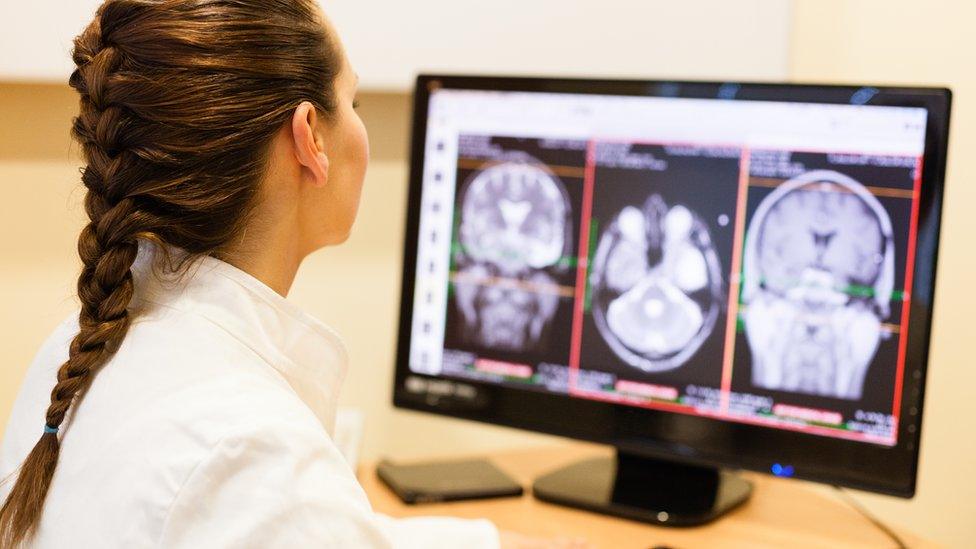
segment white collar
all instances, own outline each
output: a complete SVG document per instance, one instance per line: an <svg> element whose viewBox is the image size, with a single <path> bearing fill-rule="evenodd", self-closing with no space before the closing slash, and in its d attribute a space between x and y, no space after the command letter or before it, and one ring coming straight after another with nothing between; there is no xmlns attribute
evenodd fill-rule
<svg viewBox="0 0 976 549"><path fill-rule="evenodd" d="M132 308L136 322L144 302L201 315L225 330L251 349L284 378L298 396L314 413L329 433L333 433L338 394L347 369L348 357L343 340L334 330L290 302L258 279L230 264L210 256L201 257L190 268L185 278L178 279L164 269L153 267L159 254L158 245L140 238L138 255L132 268L135 288ZM175 258L186 252L182 249L169 246Z"/></svg>

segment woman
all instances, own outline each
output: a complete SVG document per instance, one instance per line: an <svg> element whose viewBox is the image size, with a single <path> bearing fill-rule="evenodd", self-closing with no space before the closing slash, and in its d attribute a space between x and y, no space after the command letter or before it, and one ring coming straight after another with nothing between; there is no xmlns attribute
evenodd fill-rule
<svg viewBox="0 0 976 549"><path fill-rule="evenodd" d="M72 132L84 151L85 209L90 219L77 244L83 266L77 285L81 309L57 328L38 353L15 404L0 455L0 474L9 478L0 490L0 547L29 543L44 547L241 546L268 547L499 546L499 534L489 522L428 518L399 521L376 515L329 436L346 359L341 341L330 329L284 300L303 258L316 249L344 242L353 226L368 159L367 134L354 108L356 77L331 26L312 0L107 0L75 43L70 84L82 98ZM517 536L500 536L509 545L535 544Z"/></svg>

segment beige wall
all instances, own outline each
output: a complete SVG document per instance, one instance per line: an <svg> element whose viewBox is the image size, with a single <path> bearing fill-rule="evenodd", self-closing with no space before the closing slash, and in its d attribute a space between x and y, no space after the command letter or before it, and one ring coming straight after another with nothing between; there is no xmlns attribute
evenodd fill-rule
<svg viewBox="0 0 976 549"><path fill-rule="evenodd" d="M861 498L881 516L951 546L970 546L976 537L976 484L971 469L976 463L976 430L972 419L971 388L976 386L976 369L970 366L967 332L976 297L967 285L976 272L968 239L976 233L976 218L967 212L976 204L976 189L968 183L976 176L976 161L965 151L976 148L976 73L972 59L976 44L967 23L976 19L976 10L962 2L883 2L875 0L799 0L795 3L791 66L797 80L907 82L950 84L956 92L950 175L922 453L919 496L911 502L867 495ZM357 231L346 246L314 254L303 266L290 297L308 311L336 327L345 335L353 363L341 401L364 409L368 414L364 456L411 456L463 449L467 451L545 442L548 437L393 410L389 403L398 301L399 262L406 177L408 98L400 94L365 94L362 113L370 129L373 156ZM4 334L0 382L0 424L4 424L24 370L44 336L74 305L72 287L77 267L73 243L82 218L76 168L68 135L70 117L76 106L73 94L63 86L0 84L0 235L3 263L0 272L0 333Z"/></svg>
<svg viewBox="0 0 976 549"><path fill-rule="evenodd" d="M800 0L795 3L792 54L792 76L798 80L839 81L947 85L955 92L951 130L947 194L938 273L935 317L925 405L918 495L911 502L868 495L862 499L885 518L915 528L929 537L957 547L976 545L976 425L973 393L976 386L976 370L973 366L972 329L976 298L972 288L976 267L972 238L976 235L976 184L976 36L972 25L976 18L976 4L955 0L920 1L916 0Z"/></svg>
<svg viewBox="0 0 976 549"><path fill-rule="evenodd" d="M71 116L78 106L67 88L0 85L0 188L4 197L0 202L0 251L3 257L0 273L0 301L5 305L0 313L0 331L3 335L3 361L0 365L0 421L5 425L11 404L23 373L37 347L47 334L73 307L72 276L76 269L73 239L80 226L81 209L77 207L81 194L76 165L68 161L70 141L68 137Z"/></svg>

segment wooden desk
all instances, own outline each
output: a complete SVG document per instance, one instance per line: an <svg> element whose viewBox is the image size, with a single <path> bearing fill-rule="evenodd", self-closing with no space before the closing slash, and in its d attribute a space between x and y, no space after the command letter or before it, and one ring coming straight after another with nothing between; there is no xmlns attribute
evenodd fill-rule
<svg viewBox="0 0 976 549"><path fill-rule="evenodd" d="M526 486L526 496L514 498L405 506L376 476L373 464L366 464L361 468L359 477L375 510L392 516L447 515L468 518L489 518L501 528L526 534L548 537L565 536L586 538L597 548L646 549L660 544L680 549L698 547L811 547L826 548L849 547L894 547L890 539L839 498L821 492L801 481L781 479L753 473L742 473L756 484L749 502L707 526L686 529L658 527L541 502L530 496L531 481L539 475L582 458L610 454L610 449L581 442L537 449L502 452L488 456L495 464ZM910 547L931 547L931 544L899 529L898 533Z"/></svg>

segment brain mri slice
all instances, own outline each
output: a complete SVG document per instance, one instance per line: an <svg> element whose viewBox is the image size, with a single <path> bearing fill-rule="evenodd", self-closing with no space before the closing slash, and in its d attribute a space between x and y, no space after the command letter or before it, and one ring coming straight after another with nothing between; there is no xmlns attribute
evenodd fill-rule
<svg viewBox="0 0 976 549"><path fill-rule="evenodd" d="M742 299L747 340L751 351L753 384L764 388L853 400L861 399L866 372L883 336L882 323L889 315L894 273L894 248L890 218L878 200L859 182L832 170L811 171L781 184L760 203L750 223L746 237Z"/></svg>
<svg viewBox="0 0 976 549"><path fill-rule="evenodd" d="M463 323L464 338L470 342L495 349L517 352L532 350L539 347L558 308L561 288L557 278L569 268L562 259L569 254L571 245L570 200L563 183L546 166L527 154L519 152L507 154L491 162L470 177L460 191L458 236L460 251L456 253L455 297Z"/></svg>
<svg viewBox="0 0 976 549"><path fill-rule="evenodd" d="M625 206L602 233L594 257L590 273L593 319L601 336L620 360L628 365L646 372L662 372L680 367L693 355L713 330L724 299L722 269L706 223L688 207L680 204L668 205L659 194L652 194L642 204Z"/></svg>

